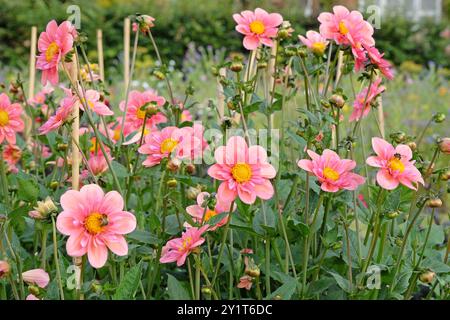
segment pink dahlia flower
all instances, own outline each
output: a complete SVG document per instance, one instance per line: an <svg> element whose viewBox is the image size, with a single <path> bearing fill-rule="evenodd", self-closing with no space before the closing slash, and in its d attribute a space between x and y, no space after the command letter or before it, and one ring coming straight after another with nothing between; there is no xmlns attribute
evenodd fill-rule
<svg viewBox="0 0 450 320"><path fill-rule="evenodd" d="M75 257L81 257L87 253L89 262L94 268L100 268L105 265L108 255L108 248L114 253L120 256L124 256L128 254L128 246L126 241L124 235L133 231L136 227L136 218L131 212L123 211L124 203L122 196L116 191L111 191L105 194L99 186L94 184L82 186L81 191L70 190L66 191L61 197L61 205L64 211L59 214L57 218L57 229L63 234L69 236L66 246L68 255Z"/></svg>
<svg viewBox="0 0 450 320"><path fill-rule="evenodd" d="M48 273L46 272L42 269L33 269L22 273L23 281L29 284L38 286L41 288L45 288L48 284L50 279Z"/></svg>
<svg viewBox="0 0 450 320"><path fill-rule="evenodd" d="M128 105L127 109L125 123L135 130L142 130L142 126L144 125L145 111L140 109L141 107L153 104L158 108L160 108L164 105L165 101L164 97L159 96L152 90L148 90L144 92L135 91L131 91L129 95ZM148 117L145 124L147 128L152 128L156 125L167 121L166 117L160 112L158 112L154 115ZM125 112L125 103L123 100L120 104L120 109Z"/></svg>
<svg viewBox="0 0 450 320"><path fill-rule="evenodd" d="M388 61L383 58L384 54L380 53L378 49L374 47L369 47L371 48L367 48L368 57L369 57L371 63L377 67L380 71L387 79L392 80L394 77L392 70L392 66Z"/></svg>
<svg viewBox="0 0 450 320"><path fill-rule="evenodd" d="M71 117L75 103L75 98L70 90L66 89L65 91L66 95L62 100L59 106L54 115L49 118L39 129L40 134L46 134L50 132L58 129L64 124L71 119Z"/></svg>
<svg viewBox="0 0 450 320"><path fill-rule="evenodd" d="M91 156L88 161L88 165L93 174L96 176L100 175L108 170L108 165L106 159L102 153L98 153L97 155L91 155ZM111 159L111 157L108 158Z"/></svg>
<svg viewBox="0 0 450 320"><path fill-rule="evenodd" d="M372 36L374 31L370 23L364 20L362 14L357 11L350 11L343 6L333 6L333 13L325 12L320 14L318 18L320 25L320 32L322 36L329 40L333 40L340 45L349 45L358 47L361 46L374 46L375 42Z"/></svg>
<svg viewBox="0 0 450 320"><path fill-rule="evenodd" d="M231 209L231 203L227 202L223 202L216 194L216 204L213 210L205 207L205 200L211 195L206 192L201 192L197 197L197 204L189 206L186 209L187 213L192 216L195 222L201 224L207 223L211 218L221 213L225 212L236 211L236 206L235 203ZM220 227L226 224L228 220L228 216L226 216L213 227L210 228L210 230L214 230L218 227Z"/></svg>
<svg viewBox="0 0 450 320"><path fill-rule="evenodd" d="M46 103L47 97L50 96L54 89L52 86L47 85L40 91L31 99L29 99L29 103L34 106L39 107L40 107L41 112L46 116L48 115L48 106Z"/></svg>
<svg viewBox="0 0 450 320"><path fill-rule="evenodd" d="M261 43L269 47L273 46L273 41L272 39L276 37L278 32L278 26L282 24L283 20L282 16L277 13L267 13L264 9L257 8L254 12L247 10L244 11L239 14L234 14L233 18L237 24L236 29L237 31L245 36L243 42L244 47L248 50L255 50Z"/></svg>
<svg viewBox="0 0 450 320"><path fill-rule="evenodd" d="M3 260L0 260L0 279L1 279L5 276L9 274L11 268L8 262Z"/></svg>
<svg viewBox="0 0 450 320"><path fill-rule="evenodd" d="M369 92L366 92L369 90L366 86L361 92L357 94L356 99L354 102L354 108L352 113L350 116L349 121L358 121L362 118L367 116L371 108L372 103L374 103L376 99L380 94L384 92L386 88L384 86L380 85L382 80L380 77L371 84Z"/></svg>
<svg viewBox="0 0 450 320"><path fill-rule="evenodd" d="M315 175L321 184L321 190L328 192L336 192L342 189L351 190L357 189L357 187L365 182L365 178L355 173L351 172L356 166L356 162L348 159L341 159L337 153L326 148L321 156L311 150L307 150L308 155L310 156L312 160L303 159L298 161L298 166L303 169Z"/></svg>
<svg viewBox="0 0 450 320"><path fill-rule="evenodd" d="M412 158L412 152L409 146L400 144L395 148L386 141L380 138L374 137L372 140L372 145L373 149L377 155L367 158L366 163L371 166L380 168L377 174L377 183L383 188L389 190L394 190L400 183L411 189L417 190L418 183L424 184L424 181L418 169L414 165L415 161Z"/></svg>
<svg viewBox="0 0 450 320"><path fill-rule="evenodd" d="M222 181L218 189L218 196L222 201L233 202L238 196L245 204L250 204L254 203L257 197L267 200L273 197L274 190L270 180L276 176L276 172L273 166L268 162L266 150L262 147L257 145L248 147L246 141L241 136L233 136L228 141L226 146L221 146L216 149L214 155L216 163L209 168L208 174L215 179Z"/></svg>
<svg viewBox="0 0 450 320"><path fill-rule="evenodd" d="M315 31L313 31L309 30L306 34L306 38L299 34L299 38L302 43L306 46L315 54L320 56L324 54L325 50L329 43L321 34Z"/></svg>
<svg viewBox="0 0 450 320"><path fill-rule="evenodd" d="M166 263L177 262L177 266L181 266L184 264L187 257L191 252L204 243L205 239L201 236L209 227L209 225L204 225L203 227L199 228L192 227L187 229L183 232L181 237L169 240L163 248L160 260L161 263Z"/></svg>
<svg viewBox="0 0 450 320"><path fill-rule="evenodd" d="M39 37L38 44L39 55L37 59L37 69L42 70L42 76L41 81L44 86L48 81L55 86L58 82L58 64L64 61L64 56L73 48L74 34L75 30L71 23L67 21L65 21L58 26L58 25L54 19L47 24L46 31L41 33Z"/></svg>
<svg viewBox="0 0 450 320"><path fill-rule="evenodd" d="M9 97L3 92L0 96L0 145L5 139L10 144L16 144L16 132L21 132L24 128L24 123L21 117L22 111L22 107L17 103L11 103Z"/></svg>
<svg viewBox="0 0 450 320"><path fill-rule="evenodd" d="M87 90L85 93L86 103L82 103L79 99L76 104L80 109L84 110L84 105L87 105L93 112L99 114L97 115L107 116L112 115L114 114L112 110L104 103L100 101L100 94L98 91L94 90Z"/></svg>

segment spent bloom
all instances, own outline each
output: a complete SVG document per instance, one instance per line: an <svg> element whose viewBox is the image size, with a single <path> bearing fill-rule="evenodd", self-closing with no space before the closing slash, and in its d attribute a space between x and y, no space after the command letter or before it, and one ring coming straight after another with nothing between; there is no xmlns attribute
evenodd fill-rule
<svg viewBox="0 0 450 320"><path fill-rule="evenodd" d="M32 209L35 209L29 212L29 216L35 219L43 219L47 218L50 214L57 211L58 210L56 206L50 197L48 197L43 201L39 201L37 202L37 206Z"/></svg>
<svg viewBox="0 0 450 320"><path fill-rule="evenodd" d="M133 23L133 30L135 33L139 27L140 32L144 33L144 34L150 31L150 28L154 27L154 24L155 18L151 16L147 15L138 15L136 19L137 23Z"/></svg>
<svg viewBox="0 0 450 320"><path fill-rule="evenodd" d="M41 288L45 288L48 284L50 279L48 273L46 272L42 269L33 269L22 273L23 281L27 283L32 285L36 285Z"/></svg>
<svg viewBox="0 0 450 320"><path fill-rule="evenodd" d="M327 46L328 46L329 42L319 33L311 30L306 32L306 38L301 35L299 35L299 37L300 41L306 46L315 54L319 56L323 55Z"/></svg>
<svg viewBox="0 0 450 320"><path fill-rule="evenodd" d="M243 45L248 50L256 50L261 43L269 47L273 46L273 41L272 39L276 37L278 32L278 26L282 24L283 20L282 16L277 13L268 13L264 10L260 8L256 8L254 12L247 10L244 11L239 14L234 14L233 18L237 24L236 31L244 35Z"/></svg>
<svg viewBox="0 0 450 320"><path fill-rule="evenodd" d="M162 254L160 260L161 263L166 263L177 262L177 266L181 266L184 264L187 257L190 253L203 244L205 240L202 235L209 227L209 225L205 225L200 228L193 227L186 229L186 231L182 233L182 236L168 241L162 249Z"/></svg>
<svg viewBox="0 0 450 320"><path fill-rule="evenodd" d="M215 196L215 207L211 208L207 206L207 201L211 195L206 192L201 192L197 197L197 204L189 206L186 209L187 213L192 216L193 220L197 223L201 224L206 223L213 217L221 213L226 212L234 211L236 208L235 203L231 209L231 203L222 201L220 197ZM214 230L218 227L220 227L226 224L228 220L228 216L226 216L213 227L210 228L210 230Z"/></svg>
<svg viewBox="0 0 450 320"><path fill-rule="evenodd" d="M124 235L133 231L136 227L136 218L131 212L123 211L124 203L122 196L116 191L111 191L105 194L99 186L94 184L82 186L81 191L69 190L62 195L60 200L63 211L57 216L57 229L63 234L69 236L66 246L68 255L75 257L81 257L87 253L89 262L94 268L101 268L106 263L108 255L108 248L114 253L120 256L125 256L128 252L128 246L126 241Z"/></svg>
<svg viewBox="0 0 450 320"><path fill-rule="evenodd" d="M415 162L412 158L412 152L409 146L401 144L397 145L395 148L386 141L380 138L374 137L372 140L372 146L377 156L370 156L365 162L370 166L379 168L376 178L379 185L383 188L388 190L392 190L398 187L400 183L411 189L417 190L418 183L424 184L424 181L418 169L414 166Z"/></svg>
<svg viewBox="0 0 450 320"><path fill-rule="evenodd" d="M237 284L237 288L244 288L248 291L252 289L251 288L253 284L253 279L252 277L248 275L245 275L240 278L240 282Z"/></svg>
<svg viewBox="0 0 450 320"><path fill-rule="evenodd" d="M365 178L351 171L356 167L356 162L349 159L341 159L337 153L326 148L321 156L311 150L307 150L308 155L310 156L312 160L303 159L298 161L298 166L303 169L315 175L321 184L321 190L328 192L336 192L342 189L351 190L357 189L357 187L365 182Z"/></svg>
<svg viewBox="0 0 450 320"><path fill-rule="evenodd" d="M349 121L358 121L362 118L366 117L369 113L371 106L376 100L379 95L384 92L386 88L384 86L380 85L382 80L380 77L371 84L370 89L366 87L359 93L358 93L354 102L354 108L352 113L350 116Z"/></svg>
<svg viewBox="0 0 450 320"><path fill-rule="evenodd" d="M53 20L46 25L46 31L41 33L39 37L38 44L39 55L37 59L37 69L42 70L42 76L41 81L44 86L48 80L51 84L56 85L59 79L58 74L58 66L60 62L64 62L64 57L73 47L74 36L76 33L74 26L69 22L65 21L58 26L57 21Z"/></svg>
<svg viewBox="0 0 450 320"><path fill-rule="evenodd" d="M16 132L21 132L24 128L24 123L21 117L22 111L22 107L17 103L11 103L9 97L3 92L0 96L0 144L5 140L10 144L16 144Z"/></svg>
<svg viewBox="0 0 450 320"><path fill-rule="evenodd" d="M223 201L232 202L238 197L246 204L250 204L254 203L257 197L267 200L273 197L274 190L270 180L276 176L276 172L273 166L268 162L266 150L262 147L257 145L248 147L246 141L241 136L233 136L228 141L226 146L221 146L216 149L214 155L216 163L209 168L208 174L215 179L222 181L218 189L218 195Z"/></svg>

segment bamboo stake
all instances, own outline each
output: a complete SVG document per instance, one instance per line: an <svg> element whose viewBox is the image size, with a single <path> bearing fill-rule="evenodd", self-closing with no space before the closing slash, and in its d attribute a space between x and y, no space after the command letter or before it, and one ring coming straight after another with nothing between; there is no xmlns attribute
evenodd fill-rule
<svg viewBox="0 0 450 320"><path fill-rule="evenodd" d="M125 91L127 86L129 82L130 61L130 27L131 23L129 17L124 20L124 71L124 75Z"/></svg>
<svg viewBox="0 0 450 320"><path fill-rule="evenodd" d="M219 71L219 77L217 77L217 101L218 117L219 125L220 125L225 113L225 97L222 84L220 82L220 78L222 77L226 77L226 68L220 68Z"/></svg>
<svg viewBox="0 0 450 320"><path fill-rule="evenodd" d="M31 100L34 96L35 86L36 55L37 37L37 27L33 26L31 29L30 57L29 62L29 81L28 94L27 98ZM30 138L32 123L32 119L24 112L23 116L25 124L24 135L25 140L27 143L27 145L30 145L30 141L31 137Z"/></svg>
<svg viewBox="0 0 450 320"><path fill-rule="evenodd" d="M71 168L71 172L72 190L79 190L80 159L79 154L78 148L79 142L79 107L73 109L72 116L71 139L71 161L72 159ZM82 257L73 257L73 263L75 267L75 277L76 289L79 293L81 289L82 265ZM71 83L78 85L78 66L76 55L72 59L69 70L71 79ZM83 296L80 292L80 300L83 300Z"/></svg>
<svg viewBox="0 0 450 320"><path fill-rule="evenodd" d="M101 29L97 29L97 45L98 57L98 61L100 77L100 78L103 83L105 79L104 70L104 66L103 47L103 38L102 31Z"/></svg>
<svg viewBox="0 0 450 320"><path fill-rule="evenodd" d="M381 94L378 99L378 109L377 107L379 123L380 127L380 131L383 139L385 138L385 120L383 108L383 104Z"/></svg>

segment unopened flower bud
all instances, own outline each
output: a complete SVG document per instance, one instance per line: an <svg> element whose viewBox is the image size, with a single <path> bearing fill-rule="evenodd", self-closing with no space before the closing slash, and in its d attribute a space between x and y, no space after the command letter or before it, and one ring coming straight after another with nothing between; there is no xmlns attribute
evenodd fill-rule
<svg viewBox="0 0 450 320"><path fill-rule="evenodd" d="M212 292L210 287L206 286L203 286L201 290L202 294L207 295L211 295Z"/></svg>
<svg viewBox="0 0 450 320"><path fill-rule="evenodd" d="M196 171L196 168L194 164L187 164L186 167L186 172L190 175L194 175Z"/></svg>
<svg viewBox="0 0 450 320"><path fill-rule="evenodd" d="M432 283L433 280L436 275L437 274L430 270L429 270L420 274L419 279L422 282L428 284Z"/></svg>
<svg viewBox="0 0 450 320"><path fill-rule="evenodd" d="M440 139L439 144L438 142L439 146L441 152L446 154L450 154L450 137L448 137Z"/></svg>
<svg viewBox="0 0 450 320"><path fill-rule="evenodd" d="M224 116L222 119L221 125L224 130L231 128L233 123L231 118L229 117Z"/></svg>
<svg viewBox="0 0 450 320"><path fill-rule="evenodd" d="M263 69L267 68L268 65L266 61L260 61L262 62L258 62L257 67L259 69Z"/></svg>
<svg viewBox="0 0 450 320"><path fill-rule="evenodd" d="M400 215L400 211L396 210L392 210L394 211L390 211L386 213L386 217L389 219L394 219Z"/></svg>
<svg viewBox="0 0 450 320"><path fill-rule="evenodd" d="M406 134L404 132L398 131L399 132L392 133L389 137L397 143L401 143L404 142L406 138Z"/></svg>
<svg viewBox="0 0 450 320"><path fill-rule="evenodd" d="M169 179L166 184L168 184L166 185L170 188L175 188L177 185L178 184L176 179Z"/></svg>
<svg viewBox="0 0 450 320"><path fill-rule="evenodd" d="M298 53L296 49L297 48L291 47L287 47L286 49L285 47L285 52L286 56L291 57L296 56Z"/></svg>
<svg viewBox="0 0 450 320"><path fill-rule="evenodd" d="M278 31L278 35L281 39L285 39L289 37L289 31L286 29L281 29Z"/></svg>
<svg viewBox="0 0 450 320"><path fill-rule="evenodd" d="M142 105L141 109L143 112L144 110L147 116L148 117L152 117L152 116L157 114L159 111L157 104L154 102L148 102L150 103L146 103L143 107Z"/></svg>
<svg viewBox="0 0 450 320"><path fill-rule="evenodd" d="M417 144L413 141L408 142L407 144L413 152L414 151L417 149Z"/></svg>
<svg viewBox="0 0 450 320"><path fill-rule="evenodd" d="M426 203L428 207L433 208L438 208L442 206L442 204L443 204L441 199L436 197L428 200L427 199L427 203Z"/></svg>
<svg viewBox="0 0 450 320"><path fill-rule="evenodd" d="M340 241L336 241L338 242L333 243L331 247L332 249L333 250L340 250L342 247L342 242Z"/></svg>
<svg viewBox="0 0 450 320"><path fill-rule="evenodd" d="M231 100L227 102L227 108L230 110L236 110L236 106L234 102L234 101Z"/></svg>
<svg viewBox="0 0 450 320"><path fill-rule="evenodd" d="M10 270L10 266L8 262L3 260L0 260L0 279L7 276L9 274Z"/></svg>
<svg viewBox="0 0 450 320"><path fill-rule="evenodd" d="M242 63L238 61L233 61L235 62L232 62L230 66L230 70L234 72L238 72L242 71L243 67L243 64Z"/></svg>
<svg viewBox="0 0 450 320"><path fill-rule="evenodd" d="M34 294L32 295L38 296L40 292L40 291L39 287L34 285L30 285L29 287L28 285L28 289L29 293Z"/></svg>
<svg viewBox="0 0 450 320"><path fill-rule="evenodd" d="M217 77L219 74L218 68L214 66L212 67L211 68L211 72L213 76Z"/></svg>
<svg viewBox="0 0 450 320"><path fill-rule="evenodd" d="M34 207L34 210L30 211L29 214L30 217L36 219L44 219L48 217L49 215L58 210L56 206L50 197L48 197L43 201L38 201L36 207Z"/></svg>
<svg viewBox="0 0 450 320"><path fill-rule="evenodd" d="M297 55L300 57L305 58L307 56L307 52L306 48L302 47L297 50Z"/></svg>
<svg viewBox="0 0 450 320"><path fill-rule="evenodd" d="M446 117L447 116L443 113L439 112L433 115L433 121L436 123L441 123L445 121Z"/></svg>
<svg viewBox="0 0 450 320"><path fill-rule="evenodd" d="M321 99L320 102L323 107L327 109L331 107L331 105L329 101L325 99Z"/></svg>
<svg viewBox="0 0 450 320"><path fill-rule="evenodd" d="M330 103L339 108L342 108L345 104L345 100L343 96L339 94L333 94L330 98Z"/></svg>
<svg viewBox="0 0 450 320"><path fill-rule="evenodd" d="M166 168L173 173L177 172L179 170L181 163L181 161L177 158L173 158L168 161L167 164Z"/></svg>
<svg viewBox="0 0 450 320"><path fill-rule="evenodd" d="M9 88L9 92L13 95L17 94L18 92L19 94L19 85L13 82L11 82Z"/></svg>
<svg viewBox="0 0 450 320"><path fill-rule="evenodd" d="M56 190L58 188L59 184L59 182L57 181L51 181L50 183L50 187L52 190Z"/></svg>
<svg viewBox="0 0 450 320"><path fill-rule="evenodd" d="M443 172L440 177L442 181L448 181L450 178L450 170L446 170L448 171Z"/></svg>
<svg viewBox="0 0 450 320"><path fill-rule="evenodd" d="M195 200L197 197L199 193L200 195L201 189L197 187L189 187L187 190L186 194L187 198L191 200Z"/></svg>
<svg viewBox="0 0 450 320"><path fill-rule="evenodd" d="M245 271L244 271L246 275L256 278L260 276L260 270L259 268L255 263L252 257L248 258L248 262L246 265Z"/></svg>
<svg viewBox="0 0 450 320"><path fill-rule="evenodd" d="M159 71L154 71L153 73L156 78L160 80L164 80L165 78L165 74L163 72Z"/></svg>
<svg viewBox="0 0 450 320"><path fill-rule="evenodd" d="M59 143L57 146L57 150L60 151L66 151L68 147L68 144L64 143Z"/></svg>

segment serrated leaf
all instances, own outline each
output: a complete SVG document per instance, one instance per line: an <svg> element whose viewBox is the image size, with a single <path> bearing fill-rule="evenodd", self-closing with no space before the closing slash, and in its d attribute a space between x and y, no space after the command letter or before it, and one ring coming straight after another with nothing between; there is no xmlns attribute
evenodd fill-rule
<svg viewBox="0 0 450 320"><path fill-rule="evenodd" d="M32 179L28 179L18 178L18 196L20 200L31 202L36 200L39 194L39 187L37 183L33 180Z"/></svg>
<svg viewBox="0 0 450 320"><path fill-rule="evenodd" d="M141 262L130 269L128 271L125 275L123 279L120 283L115 293L112 298L114 300L129 300L133 299L133 297L138 287L141 274Z"/></svg>

